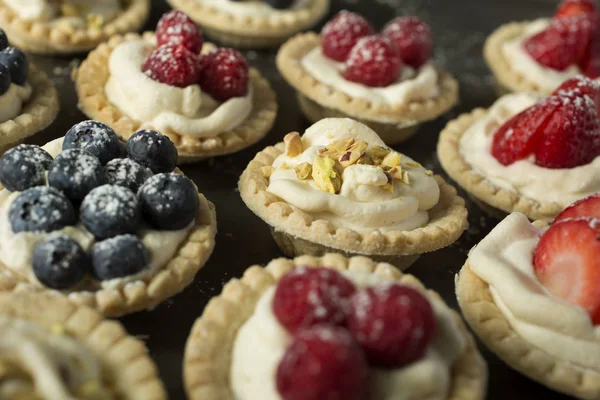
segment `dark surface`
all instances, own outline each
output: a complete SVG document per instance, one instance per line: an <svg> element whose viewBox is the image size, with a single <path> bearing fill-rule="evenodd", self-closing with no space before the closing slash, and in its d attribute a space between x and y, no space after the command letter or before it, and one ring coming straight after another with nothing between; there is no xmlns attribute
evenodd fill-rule
<svg viewBox="0 0 600 400"><path fill-rule="evenodd" d="M231 278L240 276L247 267L253 264L263 264L282 255L272 239L267 225L246 208L236 189L238 177L257 151L280 140L289 131L303 131L309 124L299 112L293 92L277 72L274 62L276 50L261 52L244 52L250 63L266 75L277 92L279 100L279 113L276 124L266 139L246 150L231 156L212 159L193 165L185 165L182 170L194 180L201 190L217 207L218 225L217 246L209 262L198 274L194 283L183 292L151 312L142 312L121 319L130 333L146 341L172 399L184 399L181 367L185 342L192 325L209 299L220 292L222 285ZM486 36L502 23L551 15L557 2L552 0L332 0L332 13L344 8L361 12L379 28L395 15L416 14L431 25L436 37L436 60L460 79L462 102L451 113L422 127L415 138L397 148L437 172L443 174L435 153L437 136L446 123L461 113L491 104L495 98L490 74L482 59L482 46ZM439 292L452 307L457 307L454 292L454 277L465 261L468 250L485 236L498 222L484 215L473 203L468 202L470 228L455 245L422 257L409 271L431 288ZM34 57L33 61L50 75L60 91L61 112L54 124L43 133L32 138L30 142L42 144L65 133L73 124L86 118L76 107L77 101L70 75L71 69L82 57L76 59ZM510 369L489 351L482 350L489 364L489 399L544 399L555 400L567 398L544 388ZM151 19L145 29L153 30L158 19L168 8L165 1L155 1Z"/></svg>

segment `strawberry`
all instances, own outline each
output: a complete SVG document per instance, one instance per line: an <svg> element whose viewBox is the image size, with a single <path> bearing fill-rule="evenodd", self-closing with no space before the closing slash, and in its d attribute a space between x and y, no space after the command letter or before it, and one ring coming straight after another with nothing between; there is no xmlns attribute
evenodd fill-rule
<svg viewBox="0 0 600 400"><path fill-rule="evenodd" d="M600 218L600 193L597 193L586 198L578 201L568 207L557 216L554 220L555 223L564 220L572 218L586 217L595 218Z"/></svg>
<svg viewBox="0 0 600 400"><path fill-rule="evenodd" d="M600 111L600 82L595 80L580 76L567 80L556 89L553 94L558 94L564 96L572 97L575 96L588 95L595 103L597 111Z"/></svg>
<svg viewBox="0 0 600 400"><path fill-rule="evenodd" d="M596 13L589 16L592 24L592 32L589 44L585 54L579 64L580 67L585 76L594 79L600 77L600 14Z"/></svg>
<svg viewBox="0 0 600 400"><path fill-rule="evenodd" d="M555 18L559 18L575 16L583 14L591 14L597 11L597 9L594 0L564 0L559 6L555 14Z"/></svg>
<svg viewBox="0 0 600 400"><path fill-rule="evenodd" d="M244 96L248 93L249 75L249 67L244 57L237 51L233 49L220 48L201 57L200 62L200 71L198 81L202 89L215 99L219 101L225 101L231 98Z"/></svg>
<svg viewBox="0 0 600 400"><path fill-rule="evenodd" d="M398 17L387 24L381 33L390 40L395 47L403 62L413 68L417 69L427 62L431 58L432 50L432 45L431 30L427 24L415 17Z"/></svg>
<svg viewBox="0 0 600 400"><path fill-rule="evenodd" d="M582 307L589 312L594 324L600 324L600 231L599 227L600 221L592 218L579 218L577 219L569 219L553 224L542 236L534 252L534 270L540 282L551 294L568 302Z"/></svg>
<svg viewBox="0 0 600 400"><path fill-rule="evenodd" d="M177 10L173 10L163 15L157 24L156 33L157 42L158 46L169 44L182 45L194 53L199 54L203 45L203 39L199 29L192 19L183 12Z"/></svg>
<svg viewBox="0 0 600 400"><path fill-rule="evenodd" d="M359 39L366 36L371 35L375 32L373 28L366 19L358 14L344 10L342 10L332 19L325 25L321 32L321 42L323 54L332 59L339 62L344 62L352 49Z"/></svg>
<svg viewBox="0 0 600 400"><path fill-rule="evenodd" d="M306 328L321 323L328 323L334 325L341 325L345 324L347 306L350 297L356 290L352 282L335 270L323 268L297 268L282 278L277 287L273 303L273 312L283 326L293 333L302 328Z"/></svg>
<svg viewBox="0 0 600 400"><path fill-rule="evenodd" d="M343 75L345 79L371 87L384 87L389 85L397 80L400 74L402 65L394 47L388 39L382 36L376 35L361 38L351 51L345 63L345 68Z"/></svg>
<svg viewBox="0 0 600 400"><path fill-rule="evenodd" d="M357 292L352 298L351 303L352 307L348 319L348 325L350 332L366 352L367 357L371 365L388 368L401 367L421 358L432 340L436 329L436 319L432 308L427 298L415 289L404 285L396 284L389 284L369 288Z"/></svg>
<svg viewBox="0 0 600 400"><path fill-rule="evenodd" d="M186 48L182 46L169 44L158 47L147 58L142 68L143 72L153 80L169 85L183 88L196 83L199 75L199 59L197 55Z"/></svg>
<svg viewBox="0 0 600 400"><path fill-rule="evenodd" d="M323 325L300 331L295 337L283 356L276 373L276 383L277 389L283 400L361 400L366 398L366 394L368 382L368 366L363 352L348 332L342 328Z"/></svg>

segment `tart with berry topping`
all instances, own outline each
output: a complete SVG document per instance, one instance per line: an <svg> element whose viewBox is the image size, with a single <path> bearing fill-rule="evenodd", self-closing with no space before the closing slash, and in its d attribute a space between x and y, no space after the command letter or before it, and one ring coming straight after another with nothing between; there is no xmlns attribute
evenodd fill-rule
<svg viewBox="0 0 600 400"><path fill-rule="evenodd" d="M54 295L22 292L0 294L0 399L26 399L45 400L66 399L93 400L134 400L138 399L159 400L167 399L167 393L158 375L156 366L148 355L145 345L141 341L129 336L119 322L103 320L103 316L90 308L74 304L63 297Z"/></svg>
<svg viewBox="0 0 600 400"><path fill-rule="evenodd" d="M257 266L250 267L241 279L234 279L225 285L221 294L211 300L201 317L197 319L187 340L184 362L184 379L188 396L191 400L202 399L233 398L241 400L312 400L345 399L351 400L438 399L474 400L486 397L487 367L458 314L450 309L435 292L425 289L417 279L410 275L404 275L390 264L378 263L364 257L346 258L337 254L328 254L321 258L305 256L293 260L275 259L264 268Z"/></svg>
<svg viewBox="0 0 600 400"><path fill-rule="evenodd" d="M563 0L553 18L507 24L500 27L487 39L484 48L484 56L496 80L498 91L501 95L511 92L537 92L548 96L563 82L578 75L583 75L594 79L600 77L600 16L594 0Z"/></svg>
<svg viewBox="0 0 600 400"><path fill-rule="evenodd" d="M326 24L320 34L308 33L297 35L280 48L277 58L277 66L284 78L296 89L300 106L307 118L313 122L330 117L349 117L358 120L374 129L389 146L405 140L414 134L421 123L437 118L458 102L458 83L449 73L431 63L432 43L430 28L416 17L400 17L388 23L381 34L375 34L374 28L360 15L343 10Z"/></svg>
<svg viewBox="0 0 600 400"><path fill-rule="evenodd" d="M600 83L582 76L564 82L550 97L541 98L533 94L510 94L500 98L489 110L477 109L449 123L440 135L437 151L442 167L461 186L487 211L502 218L511 212L521 212L533 220L539 219L549 221L571 203L600 190L600 118L598 112L600 105Z"/></svg>
<svg viewBox="0 0 600 400"><path fill-rule="evenodd" d="M550 227L543 220L532 223L521 213L512 213L472 250L457 279L456 291L459 304L467 321L483 342L511 367L550 388L581 399L600 399L600 224L600 196L595 194L570 206L555 219Z"/></svg>
<svg viewBox="0 0 600 400"><path fill-rule="evenodd" d="M38 291L60 291L76 303L87 305L109 316L116 316L152 308L185 288L208 259L215 245L216 220L214 207L180 171L176 170L177 150L169 138L154 131L142 130L135 133L127 144L123 145L110 127L97 121L84 121L72 127L63 138L55 140L42 147L31 145L20 145L9 150L0 159L0 281L0 292L27 289Z"/></svg>
<svg viewBox="0 0 600 400"><path fill-rule="evenodd" d="M257 48L277 46L293 35L310 28L326 15L329 9L330 0L167 0L174 8L179 9L189 14L192 19L202 27L208 36L224 44L236 47L244 47Z"/></svg>
<svg viewBox="0 0 600 400"><path fill-rule="evenodd" d="M128 140L137 129L153 129L167 135L175 144L179 153L179 162L189 162L212 156L233 153L254 144L265 136L273 125L277 111L276 97L268 82L254 69L249 67L243 56L234 49L218 48L204 42L201 34L193 21L180 11L171 11L163 16L158 24L156 33L146 33L142 36L132 34L114 37L91 52L76 74L76 86L81 110L90 117L110 125L122 139Z"/></svg>
<svg viewBox="0 0 600 400"><path fill-rule="evenodd" d="M115 34L123 34L139 30L146 21L150 11L150 0L27 0L24 5L22 0L0 0L0 25L9 35L12 43L30 53L47 54L69 54L89 51Z"/></svg>
<svg viewBox="0 0 600 400"><path fill-rule="evenodd" d="M249 208L270 226L274 239L286 255L321 255L329 251L372 256L393 263L401 269L408 268L421 254L445 247L456 241L467 227L467 209L454 188L410 158L387 147L375 132L365 125L353 120L329 118L317 122L301 136L296 131L285 136L284 142L262 150L249 164L240 179L239 188L243 200Z"/></svg>

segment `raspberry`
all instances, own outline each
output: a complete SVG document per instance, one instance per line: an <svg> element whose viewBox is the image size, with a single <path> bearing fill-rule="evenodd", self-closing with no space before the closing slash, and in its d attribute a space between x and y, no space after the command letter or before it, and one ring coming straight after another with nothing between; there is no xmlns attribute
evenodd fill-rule
<svg viewBox="0 0 600 400"><path fill-rule="evenodd" d="M348 318L348 325L350 332L355 338L365 351L370 364L376 366L392 368L406 365L421 358L432 340L436 329L436 319L432 308L427 298L415 289L399 284L390 284L373 287L356 293L351 300L351 311Z"/></svg>
<svg viewBox="0 0 600 400"><path fill-rule="evenodd" d="M389 40L382 36L376 35L361 38L350 53L345 63L345 70L343 74L345 79L371 87L384 87L396 81L400 75L402 64L393 46Z"/></svg>
<svg viewBox="0 0 600 400"><path fill-rule="evenodd" d="M432 52L432 44L431 31L428 25L416 17L399 17L388 23L385 27L382 33L386 37L393 43L397 51L404 63L414 68L419 68L430 59Z"/></svg>
<svg viewBox="0 0 600 400"><path fill-rule="evenodd" d="M200 62L201 68L199 81L201 88L215 99L219 101L225 101L231 98L245 96L248 90L249 76L249 68L247 63L243 56L236 50L222 48L214 51L202 57Z"/></svg>
<svg viewBox="0 0 600 400"><path fill-rule="evenodd" d="M142 69L144 73L152 79L159 82L169 85L183 88L196 83L198 79L200 69L198 56L182 46L176 45L164 45L154 50L149 56L144 64Z"/></svg>
<svg viewBox="0 0 600 400"><path fill-rule="evenodd" d="M169 44L182 45L196 54L199 54L203 45L203 38L199 29L192 19L183 12L177 10L173 10L164 14L158 23L156 30L156 34L158 46Z"/></svg>
<svg viewBox="0 0 600 400"><path fill-rule="evenodd" d="M338 62L344 62L347 58L350 52L359 39L366 36L374 34L374 30L367 20L358 14L343 10L326 24L321 32L322 50L324 55Z"/></svg>
<svg viewBox="0 0 600 400"><path fill-rule="evenodd" d="M348 302L349 298L356 290L352 282L335 270L323 268L308 268L300 267L283 277L277 287L273 303L273 311L281 324L293 333L302 328L306 328L321 323L327 323L335 325L342 325L345 321Z"/></svg>
<svg viewBox="0 0 600 400"><path fill-rule="evenodd" d="M300 331L291 344L284 355L278 367L276 377L277 389L284 400L361 400L365 398L368 380L368 366L363 352L346 330L342 328L323 325Z"/></svg>

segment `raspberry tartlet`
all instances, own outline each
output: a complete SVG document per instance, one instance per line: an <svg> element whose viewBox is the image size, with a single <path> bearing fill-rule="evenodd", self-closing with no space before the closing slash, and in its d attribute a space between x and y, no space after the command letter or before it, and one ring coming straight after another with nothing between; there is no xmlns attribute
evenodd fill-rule
<svg viewBox="0 0 600 400"><path fill-rule="evenodd" d="M594 0L565 0L559 6L553 18L507 24L500 27L488 38L484 47L484 56L496 79L497 88L500 95L512 92L536 92L547 95L563 82L578 75L583 75L594 79L600 76L600 16Z"/></svg>
<svg viewBox="0 0 600 400"><path fill-rule="evenodd" d="M293 35L310 28L326 15L329 9L330 0L167 0L174 8L179 9L189 14L192 19L201 26L208 36L224 44L236 47L259 48L277 46Z"/></svg>
<svg viewBox="0 0 600 400"><path fill-rule="evenodd" d="M550 97L542 98L530 93L510 94L500 98L489 110L477 109L449 123L440 135L437 151L442 167L462 187L488 212L501 218L512 212L521 212L533 220L539 219L549 221L571 203L600 190L600 118L598 112L600 104L600 83L582 76L564 82Z"/></svg>
<svg viewBox="0 0 600 400"><path fill-rule="evenodd" d="M87 307L74 304L62 296L21 292L9 294L5 293L0 294L0 373L0 397L4 399L28 399L135 400L139 399L158 400L167 399L167 393L158 375L157 369L144 344L140 340L130 337L119 322L104 320L102 315Z"/></svg>
<svg viewBox="0 0 600 400"><path fill-rule="evenodd" d="M175 144L179 152L180 162L192 162L208 157L233 153L254 144L265 136L273 125L277 112L276 96L270 85L257 70L250 68L242 55L234 49L220 48L205 42L195 23L181 11L169 11L158 23L156 33L132 34L114 37L90 53L77 72L75 80L80 109L90 117L110 125L122 139L127 140L138 129L154 129L168 136Z"/></svg>
<svg viewBox="0 0 600 400"><path fill-rule="evenodd" d="M410 275L404 275L390 264L377 263L365 257L346 258L338 254L328 254L320 258L305 256L294 259L275 259L265 267L255 266L249 268L241 279L234 279L225 285L221 294L213 299L195 323L186 344L184 363L184 379L187 393L190 400L237 399L241 400L344 399L352 400L414 398L470 400L484 399L487 385L487 366L457 313L451 310L435 292L425 289L417 279Z"/></svg>
<svg viewBox="0 0 600 400"><path fill-rule="evenodd" d="M483 342L511 367L548 387L581 399L600 399L600 233L599 228L600 196L597 194L573 204L557 217L551 226L542 221L532 223L521 213L512 213L472 250L457 279L456 292L459 304L467 321Z"/></svg>
<svg viewBox="0 0 600 400"><path fill-rule="evenodd" d="M458 102L458 83L449 73L431 63L432 41L430 28L416 17L400 17L388 23L380 34L375 34L374 28L360 15L346 11L342 11L325 25L320 34L312 32L297 35L280 48L277 58L277 65L280 72L290 85L296 89L300 107L307 118L313 122L330 117L351 117L373 128L389 146L406 140L414 134L421 123L434 119L447 111Z"/></svg>
<svg viewBox="0 0 600 400"><path fill-rule="evenodd" d="M0 159L0 291L32 290L37 291L60 291L74 301L94 308L107 316L116 316L152 308L185 288L208 259L215 245L216 220L214 207L180 171L176 170L177 150L169 138L154 131L144 130L136 132L124 147L111 127L96 121L84 121L72 127L63 138L57 139L41 147L33 145L20 145L9 150Z"/></svg>
<svg viewBox="0 0 600 400"><path fill-rule="evenodd" d="M256 155L242 175L239 184L240 195L247 206L270 226L274 239L287 256L320 255L330 251L370 256L391 262L403 269L411 265L421 254L446 247L458 239L467 226L467 209L454 188L415 161L387 147L375 132L365 125L350 119L327 118L308 128L302 137L296 131L285 136L284 142L267 148Z"/></svg>
<svg viewBox="0 0 600 400"><path fill-rule="evenodd" d="M47 54L70 54L89 51L115 34L123 34L139 30L147 20L150 10L150 0L30 0L23 4L23 0L0 0L0 25L9 35L12 43L30 53Z"/></svg>

